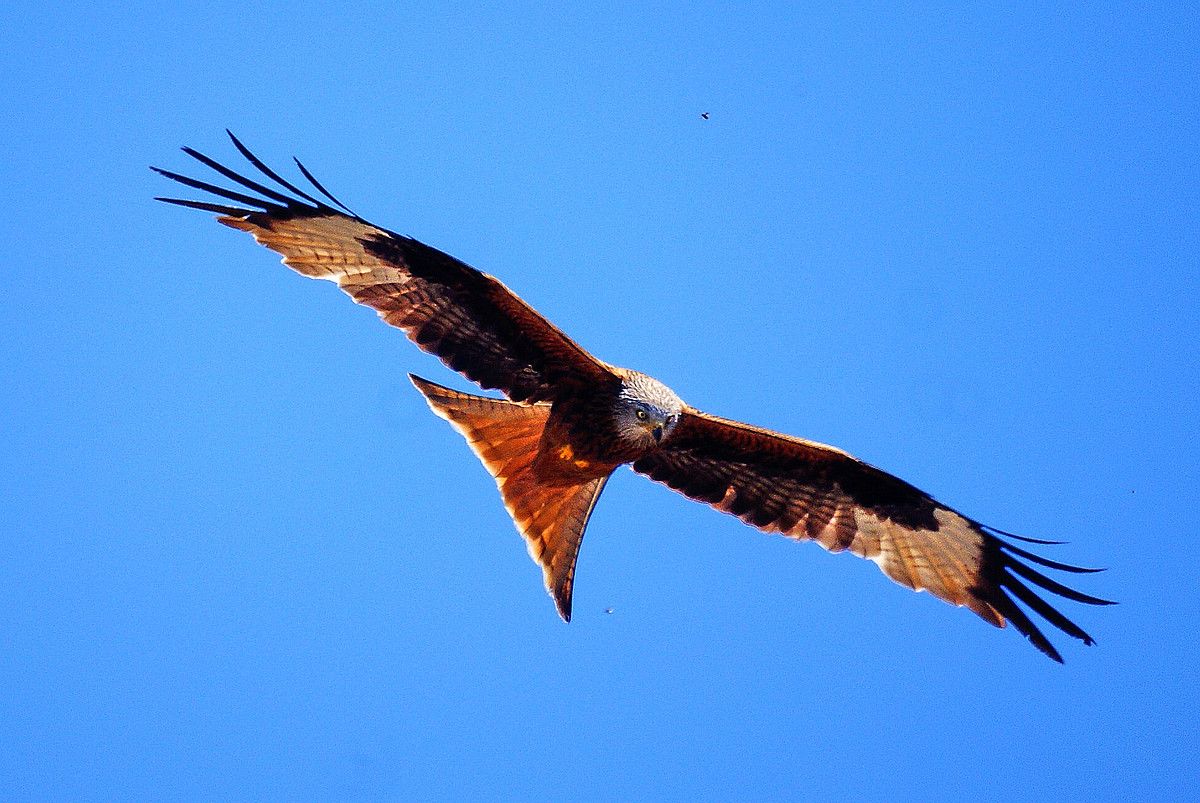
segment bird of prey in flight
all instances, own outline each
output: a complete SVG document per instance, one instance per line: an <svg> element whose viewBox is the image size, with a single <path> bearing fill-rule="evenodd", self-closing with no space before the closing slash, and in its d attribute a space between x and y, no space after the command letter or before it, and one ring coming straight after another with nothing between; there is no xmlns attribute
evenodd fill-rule
<svg viewBox="0 0 1200 803"><path fill-rule="evenodd" d="M1043 597L1046 592L1083 604L1111 604L1061 584L1034 566L1075 574L1094 571L1046 559L1012 542L1051 543L1005 533L970 519L911 485L836 448L711 415L691 407L663 383L643 373L611 365L591 355L498 280L426 244L366 222L329 193L297 159L296 165L311 187L301 188L267 166L230 133L233 145L261 176L253 180L188 147L183 151L240 188L234 190L154 167L163 176L214 196L218 200L157 199L217 214L219 222L252 235L258 242L282 255L284 264L305 276L333 281L357 303L370 307L420 347L486 389L500 390L507 399L470 395L409 375L433 411L461 433L493 478L563 620L570 620L576 560L587 521L612 471L624 464L688 497L734 515L755 528L818 543L831 552L848 551L875 562L892 581L969 609L995 627L1010 622L1049 658L1063 660L1026 609L1088 645L1093 639Z"/></svg>

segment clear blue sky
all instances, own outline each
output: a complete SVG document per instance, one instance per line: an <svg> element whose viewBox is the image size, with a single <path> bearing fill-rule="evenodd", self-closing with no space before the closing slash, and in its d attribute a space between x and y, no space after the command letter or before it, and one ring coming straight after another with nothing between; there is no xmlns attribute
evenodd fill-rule
<svg viewBox="0 0 1200 803"><path fill-rule="evenodd" d="M0 196L5 290L0 312L0 795L6 799L110 798L881 799L1169 799L1197 789L1196 525L1200 234L1197 13L1193 4L1041 11L879 6L831 13L825 4L757 4L734 11L679 3L644 11L443 9L441 3L247 6L241 2L22 5L0 19ZM404 374L471 387L329 286L291 274L274 255L202 215L149 200L172 189L146 167L191 168L180 144L230 159L225 126L278 166L295 153L359 213L493 272L601 358L656 374L697 407L844 447L995 527L1072 543L1047 551L1058 560L1111 567L1079 585L1124 604L1107 610L1065 606L1100 643L1091 649L1061 637L1065 667L1046 660L1017 635L887 581L871 563L757 532L624 470L609 484L582 547L572 624L560 623L488 477L457 434L429 413Z"/></svg>

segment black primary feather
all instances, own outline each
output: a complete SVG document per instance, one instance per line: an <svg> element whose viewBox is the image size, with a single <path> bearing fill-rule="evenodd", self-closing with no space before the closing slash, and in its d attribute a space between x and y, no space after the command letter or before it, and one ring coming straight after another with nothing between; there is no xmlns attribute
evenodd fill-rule
<svg viewBox="0 0 1200 803"><path fill-rule="evenodd" d="M247 177L190 147L181 148L185 153L226 178L265 197L255 197L156 167L150 168L167 178L185 185L243 205L248 208L240 208L183 199L160 197L156 200L219 214L242 216L256 212L265 212L283 217L310 214L315 212L343 214L336 209L283 178L249 150L232 132L226 132L237 149L249 163L267 178L299 198L292 197ZM357 215L328 191L297 158L296 163L304 176L318 192L354 219L361 220Z"/></svg>

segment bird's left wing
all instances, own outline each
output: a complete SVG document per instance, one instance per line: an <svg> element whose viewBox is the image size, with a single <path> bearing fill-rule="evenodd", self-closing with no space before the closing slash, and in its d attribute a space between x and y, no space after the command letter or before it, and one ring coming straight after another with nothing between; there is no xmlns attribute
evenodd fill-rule
<svg viewBox="0 0 1200 803"><path fill-rule="evenodd" d="M499 281L428 245L370 224L342 205L297 161L312 189L306 192L273 172L230 133L235 147L274 187L250 179L188 147L183 151L252 194L243 193L156 168L165 177L219 197L222 203L169 198L157 199L218 214L220 223L251 233L258 242L281 254L286 265L307 276L333 281L357 302L375 309L386 322L403 330L413 342L484 388L499 389L514 401L551 401L579 386L618 381L606 364L593 357Z"/></svg>
<svg viewBox="0 0 1200 803"><path fill-rule="evenodd" d="M998 628L1009 621L1041 651L1061 663L1060 655L1013 597L1061 630L1091 645L1091 637L1042 598L1030 585L1078 602L1103 605L1109 602L1069 589L1033 568L1030 563L1073 573L1095 571L1049 561L1001 539L1001 534L957 513L911 485L834 448L687 409L662 448L634 462L633 469L689 497L736 516L762 530L815 541L834 553L846 550L876 562L888 577L915 590L926 590L951 604L965 606Z"/></svg>

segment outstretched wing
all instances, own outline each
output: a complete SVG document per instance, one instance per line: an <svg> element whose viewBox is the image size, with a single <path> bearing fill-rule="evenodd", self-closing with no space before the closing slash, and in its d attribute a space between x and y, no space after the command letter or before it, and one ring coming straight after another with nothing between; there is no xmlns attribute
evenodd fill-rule
<svg viewBox="0 0 1200 803"><path fill-rule="evenodd" d="M306 192L273 172L230 133L235 147L271 186L250 179L187 147L184 152L254 194L245 194L154 167L163 176L219 197L223 203L166 198L158 200L219 214L220 223L251 233L258 242L283 255L283 263L306 276L333 281L357 302L375 309L386 322L403 330L413 342L484 388L498 389L515 401L552 401L576 387L616 381L608 366L590 355L499 281L428 245L370 224L342 205L297 161L298 166L317 194Z"/></svg>
<svg viewBox="0 0 1200 803"><path fill-rule="evenodd" d="M662 448L634 462L633 468L687 496L734 515L759 529L817 542L832 552L848 551L876 562L888 577L917 591L925 590L954 605L965 606L998 628L1009 621L1041 651L1060 663L1063 658L1020 606L1017 600L1067 634L1092 645L1091 637L1041 597L1032 586L1081 603L1112 604L1066 587L1033 568L1030 563L1072 573L1096 572L1044 559L1001 539L998 534L1031 541L986 527L941 504L913 486L834 448L708 415L688 409Z"/></svg>

